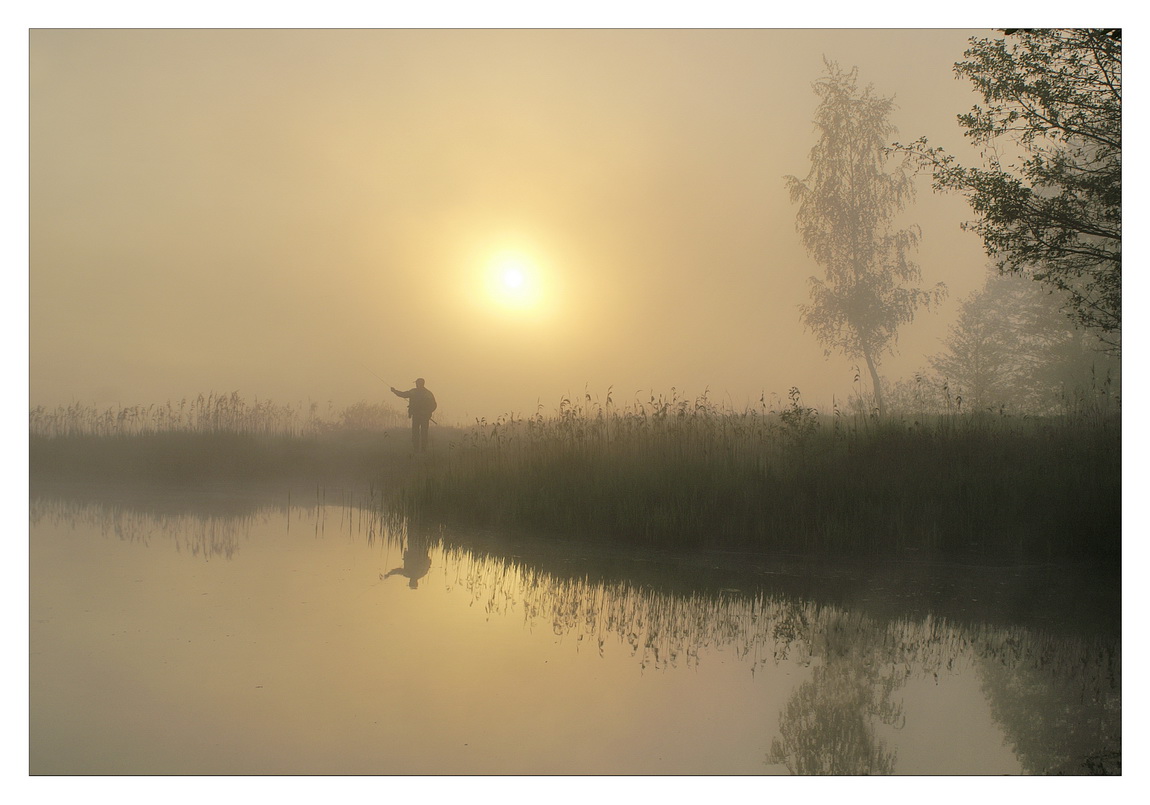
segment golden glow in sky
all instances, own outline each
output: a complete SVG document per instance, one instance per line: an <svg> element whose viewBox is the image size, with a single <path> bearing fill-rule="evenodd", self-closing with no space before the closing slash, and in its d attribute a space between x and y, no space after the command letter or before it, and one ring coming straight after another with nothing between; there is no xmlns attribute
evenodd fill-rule
<svg viewBox="0 0 1150 805"><path fill-rule="evenodd" d="M858 70L879 96L897 96L898 139L923 137L964 159L969 149L955 120L978 99L952 72L975 30L380 30L34 29L29 36L29 404L127 406L229 391L291 405L316 399L337 407L379 398L379 381L361 368L372 365L392 382L423 376L438 398L440 422L554 407L569 393L626 388L626 395L708 390L737 407L797 386L810 405L828 406L853 392L853 363L824 349L798 318L818 266L801 243L784 177L808 173L818 99L810 85L825 71L824 56ZM900 330L898 352L883 361L884 378L907 378L937 352L962 299L984 281L987 262L976 234L960 229L971 213L963 198L932 193L927 179L905 221L923 229L917 259L926 285L945 281L951 297Z"/></svg>

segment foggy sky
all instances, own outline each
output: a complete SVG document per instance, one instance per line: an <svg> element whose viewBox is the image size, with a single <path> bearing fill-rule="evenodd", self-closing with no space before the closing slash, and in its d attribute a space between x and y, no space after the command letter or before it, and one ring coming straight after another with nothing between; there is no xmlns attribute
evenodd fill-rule
<svg viewBox="0 0 1150 805"><path fill-rule="evenodd" d="M801 244L783 177L807 175L823 57L860 70L860 82L896 99L897 138L906 143L922 135L973 163L955 118L979 99L951 70L976 30L551 30L32 30L30 37L29 361L31 405L161 403L213 392L340 407L362 400L395 400L376 376L405 389L420 375L436 393L443 421L556 408L563 394L603 396L611 385L616 402L677 390L740 406L797 385L809 404L825 407L853 391L854 363L824 349L798 322L809 276L821 272ZM927 366L965 296L982 284L988 263L977 237L958 228L973 215L959 197L934 195L925 176L916 202L903 217L921 227L923 285L946 282L951 298L901 331L897 355L885 357L880 371L891 380ZM511 248L537 267L542 302L532 311L506 310L483 287L491 258Z"/></svg>

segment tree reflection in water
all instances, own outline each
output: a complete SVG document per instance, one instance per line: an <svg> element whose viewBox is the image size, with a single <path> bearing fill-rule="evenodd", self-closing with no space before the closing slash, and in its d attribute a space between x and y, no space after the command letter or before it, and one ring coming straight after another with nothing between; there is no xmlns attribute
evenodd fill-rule
<svg viewBox="0 0 1150 805"><path fill-rule="evenodd" d="M1083 774L1121 774L1121 658L1119 650L1100 639L1085 642L1071 652L1057 641L1036 637L1021 630L998 630L982 637L982 689L989 701L995 720L1000 723L1026 770L1032 773Z"/></svg>
<svg viewBox="0 0 1150 805"><path fill-rule="evenodd" d="M842 613L831 613L813 637L819 645L811 651L823 661L814 670L812 679L801 684L785 705L780 716L779 736L773 740L768 757L768 763L785 765L792 774L832 774L836 775L891 774L895 768L896 755L875 735L875 721L899 727L905 721L900 704L892 700L892 693L906 681L907 673L898 673L892 663L879 663L873 641L876 630L862 619Z"/></svg>
<svg viewBox="0 0 1150 805"><path fill-rule="evenodd" d="M880 729L900 729L906 723L899 691L911 679L938 679L940 674L978 672L993 716L1013 745L1026 773L1120 773L1121 731L1120 653L1118 640L1085 640L1020 628L962 625L938 618L880 620L836 607L765 595L666 594L620 582L593 582L586 578L561 578L517 562L472 554L464 549L447 549L446 565L455 568L454 580L490 613L521 614L528 626L546 622L556 634L573 634L603 653L613 644L623 647L647 670L697 663L707 648L724 648L748 663L752 674L788 661L812 668L811 678L799 684L781 710L777 734L765 756L766 763L784 765L792 774L891 774L896 770L897 754L879 737Z"/></svg>

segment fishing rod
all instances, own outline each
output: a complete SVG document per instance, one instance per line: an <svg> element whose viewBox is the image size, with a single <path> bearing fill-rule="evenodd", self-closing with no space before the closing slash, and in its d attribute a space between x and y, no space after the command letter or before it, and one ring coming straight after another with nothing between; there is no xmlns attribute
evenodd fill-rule
<svg viewBox="0 0 1150 805"><path fill-rule="evenodd" d="M373 371L364 367L365 371L366 371L373 376L382 383L389 386L390 389L395 387L387 383L383 378Z"/></svg>

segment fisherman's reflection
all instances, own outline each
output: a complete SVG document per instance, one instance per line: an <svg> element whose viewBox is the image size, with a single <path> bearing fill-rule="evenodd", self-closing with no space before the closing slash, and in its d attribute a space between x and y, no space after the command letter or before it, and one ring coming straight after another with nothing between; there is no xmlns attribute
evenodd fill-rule
<svg viewBox="0 0 1150 805"><path fill-rule="evenodd" d="M385 574L381 574L381 578L385 579L395 575L400 575L405 577L409 580L408 585L411 589L417 589L419 580L428 574L432 561L430 555L429 542L412 540L408 544L403 555L403 566L392 569Z"/></svg>

